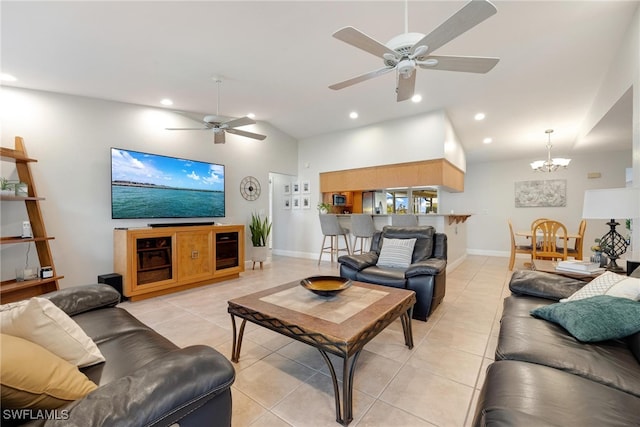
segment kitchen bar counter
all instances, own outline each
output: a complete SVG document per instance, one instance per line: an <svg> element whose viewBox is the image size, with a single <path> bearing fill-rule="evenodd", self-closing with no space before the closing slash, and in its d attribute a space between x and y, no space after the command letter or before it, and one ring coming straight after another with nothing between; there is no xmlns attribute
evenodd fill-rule
<svg viewBox="0 0 640 427"><path fill-rule="evenodd" d="M452 213L450 214L419 214L417 215L419 225L429 225L434 226L438 232L444 232L444 228L438 228L446 223L448 225L464 223L472 214L460 213ZM392 214L372 214L376 228L381 230L384 225L391 225ZM337 215L342 225L346 225L346 221L350 221L351 214L339 214Z"/></svg>
<svg viewBox="0 0 640 427"><path fill-rule="evenodd" d="M417 214L419 226L433 226L437 232L447 234L448 242L448 256L449 260L448 267L453 264L454 265L463 260L467 252L467 230L466 221L473 214L463 213L453 213L449 214ZM377 230L381 230L386 225L391 225L391 214L373 214L374 225ZM351 214L337 214L341 226L350 229Z"/></svg>

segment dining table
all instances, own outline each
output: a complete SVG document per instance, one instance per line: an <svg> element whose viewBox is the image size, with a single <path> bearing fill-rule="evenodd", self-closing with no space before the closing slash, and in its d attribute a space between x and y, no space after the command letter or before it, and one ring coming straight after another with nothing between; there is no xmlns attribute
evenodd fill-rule
<svg viewBox="0 0 640 427"><path fill-rule="evenodd" d="M519 231L515 232L515 235L521 237L532 238L533 233L531 229L526 231ZM566 236L568 240L569 239L577 239L581 236L577 233L570 233L568 232ZM542 236L542 233L537 235ZM562 235L557 237L562 238Z"/></svg>

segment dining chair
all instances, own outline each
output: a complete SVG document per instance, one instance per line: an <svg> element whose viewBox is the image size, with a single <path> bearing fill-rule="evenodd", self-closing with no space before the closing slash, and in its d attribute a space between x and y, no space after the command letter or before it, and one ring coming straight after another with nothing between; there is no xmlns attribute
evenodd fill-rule
<svg viewBox="0 0 640 427"><path fill-rule="evenodd" d="M583 248L584 236L586 229L586 220L584 219L579 223L578 234L579 237L575 239L573 248L567 248L567 255L577 260L583 260Z"/></svg>
<svg viewBox="0 0 640 427"><path fill-rule="evenodd" d="M511 244L511 252L509 264L509 270L512 271L515 261L515 257L517 253L523 254L527 254L532 255L532 245L516 245L515 236L513 229L512 221L509 218L508 222L510 234Z"/></svg>
<svg viewBox="0 0 640 427"><path fill-rule="evenodd" d="M532 230L532 259L562 260L566 260L568 256L567 247L568 240L566 227L560 222L553 220L546 220L537 222ZM557 246L558 240L564 241L562 247Z"/></svg>
<svg viewBox="0 0 640 427"><path fill-rule="evenodd" d="M533 230L534 226L539 222L549 220L549 218L546 218L542 217L540 218L534 219L531 224L531 230Z"/></svg>

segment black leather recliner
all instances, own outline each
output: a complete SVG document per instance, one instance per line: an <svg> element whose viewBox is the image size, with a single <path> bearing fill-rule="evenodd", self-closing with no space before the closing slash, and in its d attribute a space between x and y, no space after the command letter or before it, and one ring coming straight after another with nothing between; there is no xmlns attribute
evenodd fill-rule
<svg viewBox="0 0 640 427"><path fill-rule="evenodd" d="M80 369L87 377L97 384L98 388L83 398L62 406L59 410L66 414L66 420L39 419L29 422L27 426L77 426L98 427L123 426L168 427L174 425L185 427L216 426L231 427L232 401L230 388L235 378L235 370L226 357L211 347L198 345L180 348L141 322L124 309L116 307L120 300L120 293L104 283L62 289L42 296L49 299L72 318L97 345L105 358L105 362Z"/></svg>
<svg viewBox="0 0 640 427"><path fill-rule="evenodd" d="M415 291L417 300L413 313L413 318L425 321L445 296L446 282L447 247L447 236L443 233L436 233L434 228L430 226L422 227L407 227L385 226L382 231L376 232L372 238L371 248L370 252L359 255L344 255L338 258L340 265L340 276L346 278L357 281L407 289ZM416 238L412 259L412 263L407 269L383 267L376 266L384 238L397 239L407 239Z"/></svg>

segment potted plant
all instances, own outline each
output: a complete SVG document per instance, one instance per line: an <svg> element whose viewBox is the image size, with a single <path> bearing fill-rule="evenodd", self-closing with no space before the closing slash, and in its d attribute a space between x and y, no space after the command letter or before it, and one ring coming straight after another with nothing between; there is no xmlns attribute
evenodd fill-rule
<svg viewBox="0 0 640 427"><path fill-rule="evenodd" d="M251 222L249 228L250 228L252 245L253 245L252 258L253 263L260 262L262 267L262 262L266 261L268 250L267 244L269 236L271 232L272 224L269 222L268 215L263 218L258 214L252 213Z"/></svg>
<svg viewBox="0 0 640 427"><path fill-rule="evenodd" d="M12 187L9 181L5 178L4 177L0 177L0 194L5 195L11 196L15 195L15 191Z"/></svg>
<svg viewBox="0 0 640 427"><path fill-rule="evenodd" d="M320 202L319 202L317 206L317 208L320 214L325 214L331 211L332 205L328 203Z"/></svg>

